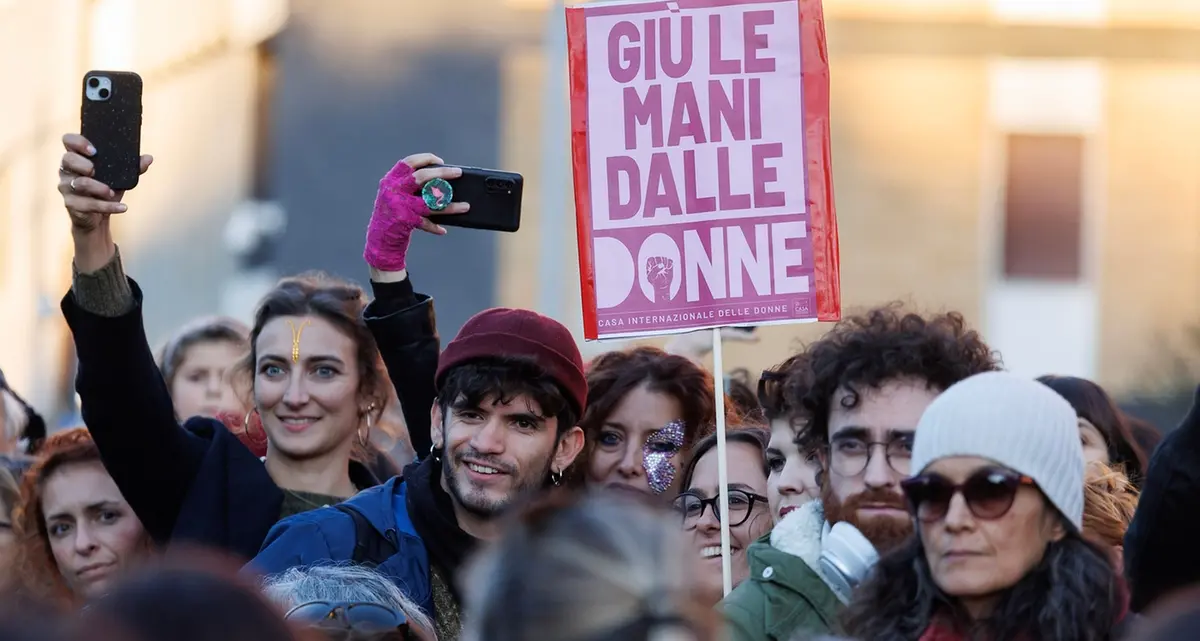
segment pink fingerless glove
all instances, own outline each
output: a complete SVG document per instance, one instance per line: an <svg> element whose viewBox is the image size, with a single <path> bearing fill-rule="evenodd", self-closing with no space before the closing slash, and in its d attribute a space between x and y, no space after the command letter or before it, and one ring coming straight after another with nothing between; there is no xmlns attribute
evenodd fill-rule
<svg viewBox="0 0 1200 641"><path fill-rule="evenodd" d="M368 265L381 271L396 272L406 269L406 254L412 233L422 222L426 209L423 199L416 193L418 189L412 168L402 161L396 164L381 180L368 228L363 258Z"/></svg>

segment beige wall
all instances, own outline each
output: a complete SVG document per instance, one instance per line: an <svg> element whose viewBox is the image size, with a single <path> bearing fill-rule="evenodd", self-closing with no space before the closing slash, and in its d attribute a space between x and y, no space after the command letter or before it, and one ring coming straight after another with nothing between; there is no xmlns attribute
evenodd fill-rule
<svg viewBox="0 0 1200 641"><path fill-rule="evenodd" d="M1200 328L1200 189L1196 178L1200 177L1200 124L1195 105L1200 104L1200 64L1173 64L1166 62L1128 62L1109 65L1108 74L1108 210L1103 226L1101 357L1101 378L1120 389L1162 385L1165 366L1171 357L1182 353L1184 324Z"/></svg>
<svg viewBox="0 0 1200 641"><path fill-rule="evenodd" d="M176 0L41 0L0 3L0 78L5 78L5 97L0 103L0 219L0 306L4 317L0 341L0 365L15 387L46 412L56 412L57 393L69 358L68 335L57 305L71 278L69 225L55 186L63 133L78 130L81 78L90 69L135 69L144 79L142 150L157 156L153 170L126 199L131 208L114 229L128 268L158 304L147 306L147 328L152 342L159 342L170 329L191 317L217 309L219 286L233 268L219 241L221 225L231 208L249 194L256 75L255 44L278 29L282 3L221 0L199 3ZM121 28L95 29L94 10L114 10Z"/></svg>

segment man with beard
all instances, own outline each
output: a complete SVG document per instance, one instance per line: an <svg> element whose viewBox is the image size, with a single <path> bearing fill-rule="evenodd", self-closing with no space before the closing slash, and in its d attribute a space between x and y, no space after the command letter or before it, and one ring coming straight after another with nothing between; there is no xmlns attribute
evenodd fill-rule
<svg viewBox="0 0 1200 641"><path fill-rule="evenodd" d="M953 313L925 317L904 311L899 305L889 305L841 321L831 331L785 363L785 371L775 371L760 383L760 401L771 418L791 422L799 452L815 454L820 462L821 501L811 501L787 513L764 538L749 546L750 576L722 604L732 641L788 641L798 634L825 634L838 632L837 618L846 601L819 563L833 524L847 522L859 530L882 555L910 536L913 527L898 483L908 476L914 432L920 416L937 395L956 382L978 373L1000 369L997 358L974 330L969 330L961 314Z"/></svg>
<svg viewBox="0 0 1200 641"><path fill-rule="evenodd" d="M584 432L577 424L586 403L587 385L581 353L566 326L529 310L501 308L486 310L471 318L440 354L432 306L424 323L395 324L389 320L428 296L415 294L405 261L411 238L417 229L440 236L446 231L426 217L433 212L421 195L423 186L460 177L461 171L431 154L415 154L400 161L381 180L367 234L363 258L370 268L376 301L364 312L391 378L404 388L397 390L406 406L405 417L413 444L431 442L429 454L405 467L401 475L335 506L309 511L275 524L248 570L268 574L320 563L347 561L375 567L434 619L438 639L457 639L461 630L457 590L459 568L480 541L496 537L499 516L528 492L562 483L563 474L583 448ZM438 214L461 214L469 210L469 203L454 201ZM432 404L428 425L420 418L427 404ZM413 373L435 370L432 380Z"/></svg>
<svg viewBox="0 0 1200 641"><path fill-rule="evenodd" d="M577 423L586 401L587 388L581 355L569 331L556 321L525 309L490 309L471 318L440 355L435 382L438 394L431 412L433 446L430 455L406 467L402 474L339 505L310 511L280 522L271 530L261 551L248 567L264 575L319 563L347 561L372 565L395 582L406 595L434 617L439 639L456 639L460 629L456 585L461 564L480 542L497 537L498 516L526 494L562 482L562 475L584 446L584 433Z"/></svg>

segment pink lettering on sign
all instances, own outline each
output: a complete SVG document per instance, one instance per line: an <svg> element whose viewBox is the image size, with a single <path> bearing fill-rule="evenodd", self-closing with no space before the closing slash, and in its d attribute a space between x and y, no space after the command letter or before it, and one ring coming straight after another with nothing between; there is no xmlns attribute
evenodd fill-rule
<svg viewBox="0 0 1200 641"><path fill-rule="evenodd" d="M582 5L568 10L568 32L571 50L573 150L586 326L588 337L633 336L739 323L788 322L829 318L827 293L836 295L836 241L828 176L828 142L827 71L820 56L810 62L805 52L825 49L818 0L649 0L631 3ZM807 91L824 89L820 95L806 98ZM805 80L810 66L819 76Z"/></svg>

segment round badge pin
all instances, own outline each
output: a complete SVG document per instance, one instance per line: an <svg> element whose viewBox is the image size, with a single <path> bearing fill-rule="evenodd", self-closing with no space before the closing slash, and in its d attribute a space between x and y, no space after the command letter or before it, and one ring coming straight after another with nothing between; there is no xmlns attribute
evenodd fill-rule
<svg viewBox="0 0 1200 641"><path fill-rule="evenodd" d="M452 202L453 196L453 188L447 181L441 178L435 178L424 184L422 191L422 197L429 210L434 211L442 211Z"/></svg>

